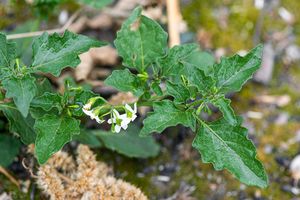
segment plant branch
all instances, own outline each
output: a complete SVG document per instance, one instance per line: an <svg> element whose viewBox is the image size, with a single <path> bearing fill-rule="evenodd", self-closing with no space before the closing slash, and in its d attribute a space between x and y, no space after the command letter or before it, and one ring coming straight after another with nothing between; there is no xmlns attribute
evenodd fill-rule
<svg viewBox="0 0 300 200"><path fill-rule="evenodd" d="M11 175L10 174L9 172L2 167L0 165L0 173L1 173L5 176L14 184L20 189L20 185L18 181Z"/></svg>
<svg viewBox="0 0 300 200"><path fill-rule="evenodd" d="M68 29L68 28L74 21L78 16L81 11L81 9L80 9L76 11L61 28L54 29L41 31L31 32L23 33L13 34L7 35L7 39L10 40L23 38L34 37L42 35L45 31L46 32L49 34L58 33L62 33L66 30Z"/></svg>

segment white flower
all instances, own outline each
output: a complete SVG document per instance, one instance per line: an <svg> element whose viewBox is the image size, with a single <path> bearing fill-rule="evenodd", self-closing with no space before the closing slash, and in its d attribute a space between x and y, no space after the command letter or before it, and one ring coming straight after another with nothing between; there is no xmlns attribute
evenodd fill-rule
<svg viewBox="0 0 300 200"><path fill-rule="evenodd" d="M134 121L137 117L136 112L137 114L137 105L138 104L134 103L134 109L132 109L127 103L125 106L126 113L127 117L130 121Z"/></svg>
<svg viewBox="0 0 300 200"><path fill-rule="evenodd" d="M129 122L130 124L130 119L128 119L126 114L124 114L120 115L118 111L114 109L112 112L113 113L113 117L110 119L108 121L109 124L113 124L113 126L112 126L115 132L119 133L122 127L125 131L128 127Z"/></svg>
<svg viewBox="0 0 300 200"><path fill-rule="evenodd" d="M100 110L94 109L90 110L91 105L89 104L85 104L82 109L83 112L87 115L93 120L95 119L97 122L98 123L100 124L104 122L104 120L101 120L98 115L99 111Z"/></svg>

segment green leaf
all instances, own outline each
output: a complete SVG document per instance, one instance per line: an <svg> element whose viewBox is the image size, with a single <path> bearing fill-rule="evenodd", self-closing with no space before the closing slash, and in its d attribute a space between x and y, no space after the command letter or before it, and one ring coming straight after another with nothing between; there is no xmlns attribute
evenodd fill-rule
<svg viewBox="0 0 300 200"><path fill-rule="evenodd" d="M156 94L159 96L162 96L163 94L162 90L160 86L160 81L153 81L151 84L150 88L151 86L151 88L154 92Z"/></svg>
<svg viewBox="0 0 300 200"><path fill-rule="evenodd" d="M231 101L230 100L225 98L226 97L222 97L213 102L213 104L218 107L223 114L224 117L227 122L231 125L235 126L237 124L237 120L235 115L234 112L234 111L230 105Z"/></svg>
<svg viewBox="0 0 300 200"><path fill-rule="evenodd" d="M200 124L202 125L198 132L196 137L193 142L192 146L198 150L201 154L202 159L204 163L212 163L216 170L226 169L231 172L234 176L242 182L248 185L253 185L261 187L266 187L268 184L268 178L266 174L265 170L263 166L256 158L256 151L255 147L252 143L247 137L247 129L239 125L237 126L232 126L228 124L226 120L222 119L212 123L208 125L203 122Z"/></svg>
<svg viewBox="0 0 300 200"><path fill-rule="evenodd" d="M175 84L169 81L168 81L166 85L166 89L167 93L168 94L174 97L174 102L181 103L185 103L190 97L190 93L188 89L182 84Z"/></svg>
<svg viewBox="0 0 300 200"><path fill-rule="evenodd" d="M160 66L162 73L163 76L168 76L173 75L178 76L179 72L183 70L184 66L183 65L184 59L185 61L187 57L198 49L198 45L196 44L185 44L183 45L175 46L170 49L168 53L165 57L158 59L158 61L157 61Z"/></svg>
<svg viewBox="0 0 300 200"><path fill-rule="evenodd" d="M36 81L37 91L36 96L41 96L46 92L54 92L54 90L50 82L47 78L37 78Z"/></svg>
<svg viewBox="0 0 300 200"><path fill-rule="evenodd" d="M67 67L76 67L80 62L78 55L83 53L87 51L93 47L100 47L105 45L105 43L98 41L92 39L86 36L80 35L67 31L65 31L63 37L56 33L50 36L46 33L34 40L32 48L33 48L33 59L32 68L35 72L39 71L47 73L51 73L55 76L60 76L61 70Z"/></svg>
<svg viewBox="0 0 300 200"><path fill-rule="evenodd" d="M56 108L59 112L59 113L61 112L63 108L62 106L63 102L62 103L63 99L62 96L57 93L53 93L47 92L42 95L43 96L35 97L33 100L31 104L32 107L37 107L41 108L46 111L50 111L52 108Z"/></svg>
<svg viewBox="0 0 300 200"><path fill-rule="evenodd" d="M97 136L92 133L92 132L85 129L81 129L81 130L79 135L75 135L73 136L73 140L77 141L83 144L87 145L92 148L99 148L103 146L101 142L99 140Z"/></svg>
<svg viewBox="0 0 300 200"><path fill-rule="evenodd" d="M6 91L6 97L9 98L13 98L14 101L17 107L25 118L28 114L30 104L35 95L36 95L37 89L35 82L36 81L34 77L33 77L28 74L22 77L11 77L6 79L2 81L3 86Z"/></svg>
<svg viewBox="0 0 300 200"><path fill-rule="evenodd" d="M29 115L25 118L13 104L0 104L0 110L2 110L7 119L8 119L10 127L10 132L18 134L20 137L22 142L28 145L29 144L33 143L35 140L36 135L34 130L33 128L35 120Z"/></svg>
<svg viewBox="0 0 300 200"><path fill-rule="evenodd" d="M6 35L1 33L0 34L0 68L3 68L10 67L12 63L12 59L13 61L16 57L16 45L14 42L10 42L6 39Z"/></svg>
<svg viewBox="0 0 300 200"><path fill-rule="evenodd" d="M20 141L18 139L11 136L1 134L0 137L0 144L1 148L0 155L0 166L5 167L6 167L11 164L16 156L18 155L21 145Z"/></svg>
<svg viewBox="0 0 300 200"><path fill-rule="evenodd" d="M153 157L159 154L160 147L155 141L152 137L141 137L138 135L139 131L139 128L133 125L129 127L126 131L122 131L118 134L104 131L93 131L94 134L102 141L106 148L112 150L129 157L144 158Z"/></svg>
<svg viewBox="0 0 300 200"><path fill-rule="evenodd" d="M262 45L258 45L258 46L250 51L246 56L242 57L237 54L231 57L227 58L223 57L219 64L214 65L214 76L217 81L217 86L220 92L225 93L232 91L239 91L246 82L246 81L250 79L255 71L260 67L263 47Z"/></svg>
<svg viewBox="0 0 300 200"><path fill-rule="evenodd" d="M89 6L93 8L98 8L96 9L102 8L112 3L114 1L112 0L79 0L80 2Z"/></svg>
<svg viewBox="0 0 300 200"><path fill-rule="evenodd" d="M190 53L192 54L187 55L182 62L185 66L195 67L205 72L206 75L210 75L210 74L213 70L213 66L215 62L215 60L214 56L207 52L202 51L198 50L199 51L194 51Z"/></svg>
<svg viewBox="0 0 300 200"><path fill-rule="evenodd" d="M141 14L142 10L140 6L133 11L131 15L123 24L120 31L117 32L117 37L114 43L117 49L119 54L123 59L123 65L129 67L136 68L140 72L144 72L150 64L154 63L157 58L164 55L164 50L167 45L167 34L158 23L142 15Z"/></svg>
<svg viewBox="0 0 300 200"><path fill-rule="evenodd" d="M34 128L37 134L35 145L35 152L37 159L40 164L44 164L49 158L52 155L58 151L68 142L72 140L72 136L80 133L80 127L79 129L80 122L72 117L67 116L45 115L41 118L37 119Z"/></svg>
<svg viewBox="0 0 300 200"><path fill-rule="evenodd" d="M149 113L147 117L144 121L144 125L140 133L140 135L148 135L154 132L160 133L165 129L168 127L175 126L179 124L181 124L187 127L190 127L194 132L196 124L196 123L191 110L186 110L188 111L178 109L171 101L167 100L164 100L160 102L155 102L153 106L154 110L153 112Z"/></svg>
<svg viewBox="0 0 300 200"><path fill-rule="evenodd" d="M186 66L185 70L185 74L191 85L197 87L199 92L200 92L204 95L209 93L212 92L213 89L215 85L215 80L210 76L205 75L204 71L203 71L199 69L194 66Z"/></svg>
<svg viewBox="0 0 300 200"><path fill-rule="evenodd" d="M110 76L106 79L104 83L117 89L120 91L127 92L132 92L137 96L139 96L141 93L140 86L141 88L140 82L137 76L131 73L128 69L123 69L125 70L114 70Z"/></svg>

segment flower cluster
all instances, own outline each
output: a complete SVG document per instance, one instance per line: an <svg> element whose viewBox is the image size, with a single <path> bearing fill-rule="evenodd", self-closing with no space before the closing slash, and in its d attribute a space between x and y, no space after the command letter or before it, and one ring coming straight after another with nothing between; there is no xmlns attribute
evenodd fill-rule
<svg viewBox="0 0 300 200"><path fill-rule="evenodd" d="M125 130L129 127L128 126L129 123L134 121L137 117L137 105L135 102L133 109L130 105L126 104L126 105L122 107L125 112L124 114L120 114L117 109L113 109L108 113L105 114L110 114L110 118L107 122L112 125L112 131L115 132L119 133L123 127L124 131ZM90 117L91 119L95 120L100 124L104 122L106 120L103 120L103 115L99 117L99 115L103 106L99 106L93 109L91 109L96 100L95 99L91 99L88 103L84 105L82 109L84 113Z"/></svg>

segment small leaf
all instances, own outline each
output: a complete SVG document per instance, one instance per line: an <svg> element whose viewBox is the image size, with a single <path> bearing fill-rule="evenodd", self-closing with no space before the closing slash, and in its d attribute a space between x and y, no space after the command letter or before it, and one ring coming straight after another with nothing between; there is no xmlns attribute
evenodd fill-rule
<svg viewBox="0 0 300 200"><path fill-rule="evenodd" d="M142 86L139 84L139 80L137 76L131 73L128 69L123 69L125 70L114 70L110 76L105 80L105 84L113 87L119 90L119 91L128 92L132 92L137 96L139 96L141 94L141 90L138 89Z"/></svg>
<svg viewBox="0 0 300 200"><path fill-rule="evenodd" d="M40 164L44 164L49 158L51 156L58 151L68 142L72 140L72 136L80 133L79 121L71 117L67 116L45 115L41 118L37 119L34 128L37 134L35 145L35 152L37 159Z"/></svg>
<svg viewBox="0 0 300 200"><path fill-rule="evenodd" d="M242 182L248 185L253 185L261 187L266 187L268 184L268 178L266 174L265 170L263 166L256 158L256 151L255 147L252 143L247 137L247 129L239 125L237 126L232 126L228 124L226 120L222 119L215 122L209 124L201 123L201 127L198 132L196 137L193 142L192 146L198 150L201 154L202 159L204 163L212 163L216 170L227 169L238 179Z"/></svg>
<svg viewBox="0 0 300 200"><path fill-rule="evenodd" d="M114 43L117 49L119 54L123 59L123 65L129 67L136 68L140 72L144 72L150 64L154 63L157 58L164 55L164 50L167 45L167 34L158 23L142 15L141 14L142 10L140 6L133 11L131 15L123 24L120 31L117 32L117 37Z"/></svg>
<svg viewBox="0 0 300 200"><path fill-rule="evenodd" d="M194 66L186 66L185 71L185 73L190 84L198 88L198 91L202 93L204 95L210 93L213 89L215 85L215 80L210 76L205 75L204 71L203 71L199 69Z"/></svg>
<svg viewBox="0 0 300 200"><path fill-rule="evenodd" d="M187 56L186 56L182 62L185 66L188 66L197 68L205 72L206 75L210 75L210 74L213 70L213 66L215 62L215 60L214 56L207 52L202 51L199 50L197 51L190 52L192 53Z"/></svg>
<svg viewBox="0 0 300 200"><path fill-rule="evenodd" d="M12 61L13 60L16 58L16 45L14 42L10 42L6 39L6 35L1 33L0 34L0 68L2 68L11 67Z"/></svg>
<svg viewBox="0 0 300 200"><path fill-rule="evenodd" d="M0 104L0 110L2 110L7 119L8 119L10 127L10 132L13 133L17 133L20 137L22 142L28 145L34 142L35 140L36 135L34 130L33 128L35 120L29 115L25 118L13 104Z"/></svg>
<svg viewBox="0 0 300 200"><path fill-rule="evenodd" d="M217 81L217 86L220 92L225 93L232 91L239 91L246 81L250 79L255 71L260 67L263 47L262 45L258 45L258 46L250 51L246 56L242 57L237 54L231 57L227 58L223 57L219 64L214 65L214 76Z"/></svg>
<svg viewBox="0 0 300 200"><path fill-rule="evenodd" d="M65 31L63 37L56 33L50 36L46 33L34 40L32 48L33 48L33 58L32 69L35 71L41 71L47 73L51 73L55 76L60 76L61 70L67 67L76 67L80 62L78 55L83 53L87 51L93 47L100 47L105 45L105 43L98 41L92 39L86 36L80 35L67 31Z"/></svg>
<svg viewBox="0 0 300 200"><path fill-rule="evenodd" d="M163 95L162 89L161 89L159 81L153 81L151 84L151 88L154 92L156 95L161 96Z"/></svg>
<svg viewBox="0 0 300 200"><path fill-rule="evenodd" d="M37 92L37 88L35 82L35 78L29 75L26 75L22 77L11 77L6 79L2 81L3 86L6 91L6 98L13 98L14 102L24 117L26 117L28 114L29 109L30 105L31 102Z"/></svg>
<svg viewBox="0 0 300 200"><path fill-rule="evenodd" d="M185 45L181 45L175 46L171 48L166 56L157 60L160 66L162 73L163 76L168 76L173 75L177 76L178 75L180 71L182 71L184 67L183 65L184 59L185 61L187 57L198 49L198 45L196 44L183 44Z"/></svg>
<svg viewBox="0 0 300 200"><path fill-rule="evenodd" d="M135 126L130 126L126 131L122 131L118 134L104 131L93 131L93 132L96 136L100 138L100 139L107 148L129 157L142 158L154 157L155 156L159 153L160 147L155 141L152 137L141 137L137 134L139 133L139 128Z"/></svg>
<svg viewBox="0 0 300 200"><path fill-rule="evenodd" d="M155 102L153 106L154 110L153 112L149 113L147 117L144 121L144 125L140 133L140 135L148 135L154 132L160 133L165 129L168 127L175 126L179 124L181 124L187 127L189 127L193 130L195 130L196 123L192 113L194 113L192 111L188 110L186 111L178 109L171 101L167 100L164 100L160 102Z"/></svg>
<svg viewBox="0 0 300 200"><path fill-rule="evenodd" d="M218 107L223 114L225 120L231 125L235 126L237 124L237 120L233 110L231 106L230 105L231 101L230 100L225 98L226 97L222 97L213 102L214 105Z"/></svg>
<svg viewBox="0 0 300 200"><path fill-rule="evenodd" d="M1 148L0 155L0 166L5 167L6 167L11 164L16 156L18 155L21 145L20 141L16 138L11 136L1 134L0 137L0 144Z"/></svg>
<svg viewBox="0 0 300 200"><path fill-rule="evenodd" d="M114 1L112 0L78 0L81 2L93 8L95 8L99 9L104 7L112 3Z"/></svg>
<svg viewBox="0 0 300 200"><path fill-rule="evenodd" d="M182 84L175 84L169 81L168 80L166 87L167 94L168 94L174 97L174 101L178 103L185 103L190 97L190 93L188 89Z"/></svg>

